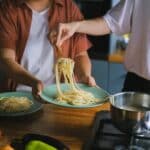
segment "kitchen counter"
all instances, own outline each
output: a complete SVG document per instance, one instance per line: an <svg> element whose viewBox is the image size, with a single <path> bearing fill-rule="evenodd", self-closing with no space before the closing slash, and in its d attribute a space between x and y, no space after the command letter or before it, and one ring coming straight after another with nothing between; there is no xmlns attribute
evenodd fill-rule
<svg viewBox="0 0 150 150"><path fill-rule="evenodd" d="M46 135L53 137L60 140L64 143L72 150L81 150L83 145L90 136L93 122L95 116L98 111L105 110L109 110L109 103L93 108L85 109L74 109L59 107L54 105L48 104L44 105L43 109L36 113L29 116L13 118L0 118L0 129L7 135L10 140L16 138L20 138L24 135L28 133L34 133Z"/></svg>
<svg viewBox="0 0 150 150"><path fill-rule="evenodd" d="M116 51L113 53L108 55L108 61L114 63L123 63L124 59L124 53L126 52L122 51Z"/></svg>
<svg viewBox="0 0 150 150"><path fill-rule="evenodd" d="M117 50L112 53L108 54L104 53L99 53L101 54L96 56L96 53L94 56L94 54L91 56L89 57L94 60L98 60L107 61L111 63L123 63L124 59L125 51L123 50Z"/></svg>

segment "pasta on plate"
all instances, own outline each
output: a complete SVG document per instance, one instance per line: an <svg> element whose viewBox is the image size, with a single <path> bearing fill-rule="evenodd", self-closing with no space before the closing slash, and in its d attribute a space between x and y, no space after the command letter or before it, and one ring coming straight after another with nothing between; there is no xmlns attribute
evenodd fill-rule
<svg viewBox="0 0 150 150"><path fill-rule="evenodd" d="M2 97L0 100L0 112L20 112L28 110L32 106L33 102L26 97L21 97L12 96L8 97Z"/></svg>
<svg viewBox="0 0 150 150"><path fill-rule="evenodd" d="M68 58L59 58L57 61L55 68L56 78L56 84L58 93L56 97L56 99L57 101L67 103L73 105L81 105L94 104L101 100L97 98L95 98L93 94L89 92L83 90L78 87L75 81L74 75L73 70L74 72L74 61L72 59ZM68 90L64 91L61 90L60 82L62 77L64 78L64 82L68 85Z"/></svg>

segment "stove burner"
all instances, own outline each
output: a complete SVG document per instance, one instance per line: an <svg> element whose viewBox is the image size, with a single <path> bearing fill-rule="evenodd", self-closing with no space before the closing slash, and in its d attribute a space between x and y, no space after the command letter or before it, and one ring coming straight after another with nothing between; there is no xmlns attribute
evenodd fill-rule
<svg viewBox="0 0 150 150"><path fill-rule="evenodd" d="M83 150L150 150L150 136L138 135L128 135L122 132L114 126L110 117L110 115L108 111L100 111L96 116L95 122L93 127L93 131L91 137L84 146Z"/></svg>
<svg viewBox="0 0 150 150"><path fill-rule="evenodd" d="M129 147L129 150L146 150L146 149L139 146L133 145Z"/></svg>

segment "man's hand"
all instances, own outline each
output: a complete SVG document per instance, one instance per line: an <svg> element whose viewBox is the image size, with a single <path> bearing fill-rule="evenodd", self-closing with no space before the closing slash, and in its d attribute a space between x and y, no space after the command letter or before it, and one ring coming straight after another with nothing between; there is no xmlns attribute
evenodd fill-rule
<svg viewBox="0 0 150 150"><path fill-rule="evenodd" d="M89 76L85 76L87 77L81 77L79 80L79 82L84 83L90 86L94 87L98 87L94 78L95 77Z"/></svg>
<svg viewBox="0 0 150 150"><path fill-rule="evenodd" d="M47 102L43 100L40 96L41 93L44 87L42 82L39 80L35 80L34 82L33 80L32 89L32 93L35 99L36 100L41 103L47 103Z"/></svg>

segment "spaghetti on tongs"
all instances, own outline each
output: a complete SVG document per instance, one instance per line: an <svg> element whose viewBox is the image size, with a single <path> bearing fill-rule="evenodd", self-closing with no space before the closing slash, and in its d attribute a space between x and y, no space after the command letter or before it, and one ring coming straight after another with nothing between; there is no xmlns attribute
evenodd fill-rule
<svg viewBox="0 0 150 150"><path fill-rule="evenodd" d="M59 58L56 63L55 69L56 77L56 81L57 89L58 93L56 99L57 100L60 102L64 102L73 105L78 105L91 104L95 103L99 101L99 99L95 98L93 94L89 92L82 90L78 87L75 81L74 75L73 70L74 72L74 61L72 59L68 58ZM64 82L68 85L68 89L66 91L62 91L61 88L60 83L62 76L64 80Z"/></svg>

